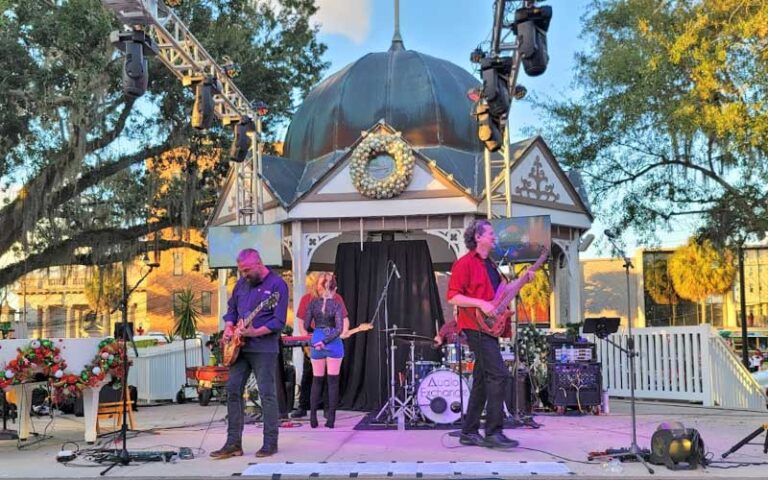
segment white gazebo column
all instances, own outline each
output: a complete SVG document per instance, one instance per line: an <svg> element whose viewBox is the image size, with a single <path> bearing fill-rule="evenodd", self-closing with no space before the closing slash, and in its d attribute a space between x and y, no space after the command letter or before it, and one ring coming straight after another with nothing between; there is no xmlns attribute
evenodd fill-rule
<svg viewBox="0 0 768 480"><path fill-rule="evenodd" d="M292 284L294 323L294 335L298 335L304 333L302 328L296 325L296 316L301 297L305 294L305 279L309 263L305 264L303 252L304 246L301 221L293 221L291 227L291 234L290 239L284 239L284 245L289 249L292 267ZM294 348L292 351L292 357L296 378L296 384L299 385L303 374L303 366L304 362L302 349Z"/></svg>
<svg viewBox="0 0 768 480"><path fill-rule="evenodd" d="M224 324L223 315L227 312L228 304L227 279L228 273L228 269L220 268L217 271L218 288L217 303L218 327L219 332L224 329Z"/></svg>
<svg viewBox="0 0 768 480"><path fill-rule="evenodd" d="M560 269L558 259L555 259L555 286L553 290L555 297L552 305L555 312L555 317L550 319L551 326L563 326L569 323L579 323L583 321L582 314L581 292L582 286L578 248L580 240L578 238L570 240L553 239L553 243L560 247L565 257L564 268Z"/></svg>

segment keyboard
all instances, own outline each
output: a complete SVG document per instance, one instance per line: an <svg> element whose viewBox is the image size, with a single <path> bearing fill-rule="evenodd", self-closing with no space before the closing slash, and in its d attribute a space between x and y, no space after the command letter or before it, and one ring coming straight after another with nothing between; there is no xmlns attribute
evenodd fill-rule
<svg viewBox="0 0 768 480"><path fill-rule="evenodd" d="M281 338L281 342L284 347L293 347L308 346L311 339L311 335L301 336L294 336L282 335Z"/></svg>

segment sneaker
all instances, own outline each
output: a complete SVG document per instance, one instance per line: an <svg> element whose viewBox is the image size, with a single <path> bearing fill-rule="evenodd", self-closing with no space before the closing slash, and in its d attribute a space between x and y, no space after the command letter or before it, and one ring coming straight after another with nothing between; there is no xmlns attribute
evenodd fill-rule
<svg viewBox="0 0 768 480"><path fill-rule="evenodd" d="M243 451L241 447L237 445L226 445L218 450L210 452L210 457L216 459L226 459L232 457L241 456L243 455Z"/></svg>
<svg viewBox="0 0 768 480"><path fill-rule="evenodd" d="M269 457L277 453L278 449L276 445L268 445L264 444L255 454L256 457L260 458Z"/></svg>
<svg viewBox="0 0 768 480"><path fill-rule="evenodd" d="M483 437L478 433L460 433L459 440L460 444L468 446L485 446L485 441Z"/></svg>
<svg viewBox="0 0 768 480"><path fill-rule="evenodd" d="M505 449L517 447L520 443L518 441L511 439L507 437L502 433L501 432L491 435L485 437L484 446L490 448Z"/></svg>

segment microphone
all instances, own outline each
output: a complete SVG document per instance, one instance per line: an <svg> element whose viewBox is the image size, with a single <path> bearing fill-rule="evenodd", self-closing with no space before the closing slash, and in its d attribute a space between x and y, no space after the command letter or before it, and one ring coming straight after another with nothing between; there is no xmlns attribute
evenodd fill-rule
<svg viewBox="0 0 768 480"><path fill-rule="evenodd" d="M396 263L393 261L392 263L395 275L396 275L398 279L401 279L401 276L398 270Z"/></svg>
<svg viewBox="0 0 768 480"><path fill-rule="evenodd" d="M606 229L604 232L605 236L611 239L616 239L620 236L619 232L617 228L612 228L614 229Z"/></svg>

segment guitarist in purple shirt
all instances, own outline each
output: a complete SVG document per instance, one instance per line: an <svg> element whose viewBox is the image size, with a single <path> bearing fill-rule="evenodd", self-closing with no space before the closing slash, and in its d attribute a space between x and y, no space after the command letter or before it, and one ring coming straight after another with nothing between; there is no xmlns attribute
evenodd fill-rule
<svg viewBox="0 0 768 480"><path fill-rule="evenodd" d="M210 457L221 459L243 455L242 444L244 403L243 399L244 387L252 370L256 378L263 411L263 446L256 453L256 457L268 457L278 452L278 409L275 378L279 346L279 335L285 325L289 296L287 285L283 279L264 265L258 252L254 249L244 249L238 254L237 263L241 277L237 282L228 303L228 310L223 318L226 324L223 336L225 343L237 335L242 335L245 341L235 361L230 367L227 389L228 426L226 443L221 449L211 452ZM276 293L278 297L276 306L263 308L254 318L247 328L238 327L238 320L246 318L255 308Z"/></svg>

